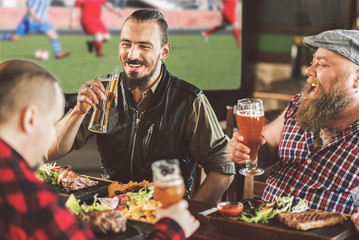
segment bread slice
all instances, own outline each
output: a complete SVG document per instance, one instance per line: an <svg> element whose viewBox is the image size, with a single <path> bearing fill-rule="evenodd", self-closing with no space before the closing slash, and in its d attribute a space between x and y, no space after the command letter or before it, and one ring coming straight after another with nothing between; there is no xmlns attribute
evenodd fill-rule
<svg viewBox="0 0 359 240"><path fill-rule="evenodd" d="M319 210L308 210L308 211L297 213L288 212L278 213L276 216L277 220L289 227L294 228L300 230L306 230L316 228L320 228L326 226L332 226L338 224L343 224L347 218L342 214L338 213Z"/></svg>

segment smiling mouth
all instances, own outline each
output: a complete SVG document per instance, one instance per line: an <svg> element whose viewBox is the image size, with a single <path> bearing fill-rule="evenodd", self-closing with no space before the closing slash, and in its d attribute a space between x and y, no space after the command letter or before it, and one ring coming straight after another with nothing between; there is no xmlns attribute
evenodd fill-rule
<svg viewBox="0 0 359 240"><path fill-rule="evenodd" d="M128 69L131 71L135 71L135 72L139 71L142 67L144 65L140 64L131 64L127 63Z"/></svg>
<svg viewBox="0 0 359 240"><path fill-rule="evenodd" d="M315 83L311 83L310 94L311 95L315 94L317 92L318 88L316 84Z"/></svg>

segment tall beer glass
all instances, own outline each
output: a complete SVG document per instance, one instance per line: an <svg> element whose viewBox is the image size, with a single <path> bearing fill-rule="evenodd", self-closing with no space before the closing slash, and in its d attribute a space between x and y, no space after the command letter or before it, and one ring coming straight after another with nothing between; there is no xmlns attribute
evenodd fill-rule
<svg viewBox="0 0 359 240"><path fill-rule="evenodd" d="M107 129L109 111L110 107L115 95L117 87L119 76L117 73L107 74L106 74L98 78L104 86L106 99L105 101L99 99L99 103L95 105L92 114L88 128L88 130L98 133L102 133L100 134L106 133Z"/></svg>
<svg viewBox="0 0 359 240"><path fill-rule="evenodd" d="M261 134L264 124L264 112L262 100L249 98L238 100L237 106L236 119L238 129L240 133L244 138L243 143L250 148L250 159L246 161L246 167L238 171L243 175L260 175L264 173L263 169L257 167L258 151L260 143Z"/></svg>
<svg viewBox="0 0 359 240"><path fill-rule="evenodd" d="M177 159L167 159L165 160L159 160L152 163L151 167L152 167L154 186L154 200L160 201L162 208L167 208L181 200L184 196L185 190L184 182L180 172L179 163Z"/></svg>

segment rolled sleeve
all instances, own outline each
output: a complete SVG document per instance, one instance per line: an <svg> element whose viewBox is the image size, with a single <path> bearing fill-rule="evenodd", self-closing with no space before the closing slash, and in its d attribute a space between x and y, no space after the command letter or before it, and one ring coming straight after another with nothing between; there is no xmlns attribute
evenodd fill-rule
<svg viewBox="0 0 359 240"><path fill-rule="evenodd" d="M235 174L235 168L234 163L231 162L228 157L227 150L229 142L229 138L224 133L220 126L216 116L208 100L204 94L200 94L193 103L193 110L187 120L187 125L186 134L190 143L190 151L193 157L204 169L207 175L210 172L217 172L228 175L232 175Z"/></svg>

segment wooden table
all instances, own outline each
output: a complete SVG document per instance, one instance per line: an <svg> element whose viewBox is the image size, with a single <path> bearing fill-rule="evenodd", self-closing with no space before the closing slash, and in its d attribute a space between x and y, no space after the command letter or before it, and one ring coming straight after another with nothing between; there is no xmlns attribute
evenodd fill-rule
<svg viewBox="0 0 359 240"><path fill-rule="evenodd" d="M209 222L207 218L200 213L204 211L215 207L215 204L212 204L193 200L189 200L189 210L194 216L194 217L200 221L200 228L188 239L197 240L230 240L234 239L241 240L248 240L248 237L232 234L230 233L232 228L228 229L227 231L223 231L217 228ZM123 233L118 234L98 236L96 234L96 238L101 240L106 239L119 240L128 239L137 240L144 239L144 236L138 235L138 230L131 229ZM146 223L142 223L139 230L145 233L151 231L153 225ZM346 239L349 240L359 239L359 234ZM66 200L68 195L59 195ZM286 240L288 239L271 238L274 240ZM82 197L88 197L85 191ZM227 224L224 226L222 222L222 226L227 227L231 226ZM98 179L105 182L107 182L102 179ZM263 238L259 238L257 239L263 240ZM100 190L104 187L100 187L99 190ZM327 237L322 239L328 239ZM250 239L255 239L254 237ZM249 228L245 228L246 230Z"/></svg>
<svg viewBox="0 0 359 240"><path fill-rule="evenodd" d="M210 225L210 224L204 216L199 214L201 212L209 209L216 206L213 204L207 203L191 200L189 202L189 210L195 217L197 219L200 221L200 225L199 229L188 239L199 240L199 239L204 240L211 240L209 239L218 240L223 240L236 239L240 240L242 238L238 238L238 236L229 235L225 234L224 233L217 230L214 226Z"/></svg>
<svg viewBox="0 0 359 240"><path fill-rule="evenodd" d="M200 221L200 228L188 239L201 240L214 240L218 239L223 240L230 240L234 239L239 240L248 240L248 238L243 236L231 234L227 231L222 231L211 225L204 215L198 214L201 212L209 209L216 206L212 204L201 202L190 200L189 203L189 209L192 214ZM359 234L355 235L346 239L349 240L359 239ZM286 239L272 238L275 240L288 240ZM323 239L329 239L324 237L323 237ZM261 240L264 238L257 238ZM255 239L254 237L250 240ZM299 235L299 239L301 238Z"/></svg>

